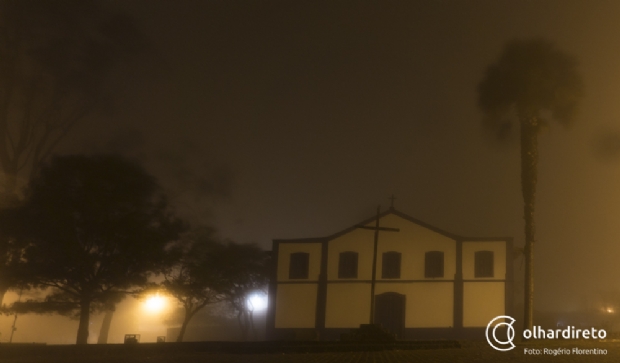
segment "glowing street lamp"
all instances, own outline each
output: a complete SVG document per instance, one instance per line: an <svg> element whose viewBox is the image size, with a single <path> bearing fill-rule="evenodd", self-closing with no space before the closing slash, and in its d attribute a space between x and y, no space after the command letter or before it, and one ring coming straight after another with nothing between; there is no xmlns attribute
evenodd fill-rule
<svg viewBox="0 0 620 363"><path fill-rule="evenodd" d="M157 294L156 295L152 295L147 298L144 303L143 307L145 311L152 314L156 314L162 312L166 308L167 304L166 298Z"/></svg>
<svg viewBox="0 0 620 363"><path fill-rule="evenodd" d="M251 295L250 296L247 300L248 309L251 311L259 311L266 310L268 306L268 299L266 294L262 293L255 293Z"/></svg>

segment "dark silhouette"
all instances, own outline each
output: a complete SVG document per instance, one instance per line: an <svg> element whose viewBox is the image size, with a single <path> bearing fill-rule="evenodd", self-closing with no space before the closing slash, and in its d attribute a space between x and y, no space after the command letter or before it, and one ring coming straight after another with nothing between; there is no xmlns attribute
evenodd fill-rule
<svg viewBox="0 0 620 363"><path fill-rule="evenodd" d="M546 112L554 119L566 126L574 119L578 104L583 94L583 82L577 70L577 62L570 56L557 49L551 42L540 39L515 40L506 44L497 62L486 69L485 76L478 86L478 105L485 115L483 125L495 132L498 137L504 137L511 128L510 119L505 117L510 113L515 113L520 127L521 163L521 182L524 204L525 238L524 329L532 329L533 323L533 253L535 238L535 226L534 219L538 155L537 138L542 128L547 126Z"/></svg>
<svg viewBox="0 0 620 363"><path fill-rule="evenodd" d="M110 294L109 299L103 305L102 309L104 313L104 319L103 319L98 338L97 344L107 344L108 337L111 324L117 304L125 297L125 293L120 293L116 294Z"/></svg>
<svg viewBox="0 0 620 363"><path fill-rule="evenodd" d="M110 309L106 309L105 312L104 317L100 331L98 339L97 344L107 344L109 333L110 328L114 313L114 310Z"/></svg>
<svg viewBox="0 0 620 363"><path fill-rule="evenodd" d="M0 219L0 226L15 239L28 244L24 255L28 269L30 283L34 286L53 289L44 301L31 301L13 306L16 311L54 311L79 314L79 326L76 343L87 344L90 312L105 310L130 288L145 285L150 274L172 264L172 255L168 254L167 248L184 229L183 223L169 213L156 181L139 165L117 156L65 156L53 158L49 164L43 167L29 185L26 199L22 206L5 211Z"/></svg>
<svg viewBox="0 0 620 363"><path fill-rule="evenodd" d="M68 0L59 4L46 1L22 1L0 0L0 109L0 199L0 207L13 207L19 198L20 187L36 172L39 165L52 153L73 127L95 111L109 108L110 93L106 88L106 78L116 65L129 55L136 55L147 49L146 43L129 18L100 7L96 1ZM11 255L21 252L5 240L0 240L0 270L4 270L4 266L12 264ZM0 306L7 289L16 286L10 275L0 271Z"/></svg>
<svg viewBox="0 0 620 363"><path fill-rule="evenodd" d="M249 302L251 294L266 290L268 276L267 267L267 254L255 244L241 244L230 242L223 244L216 241L211 230L203 229L190 234L177 246L182 252L182 256L175 265L163 272L165 279L161 286L182 305L184 313L182 323L177 341L183 341L188 324L196 314L206 306L213 303L224 301L235 311L241 330L243 339L247 340L250 329L256 334L253 323L253 308ZM158 287L150 287L151 292ZM142 295L148 294L148 288Z"/></svg>
<svg viewBox="0 0 620 363"><path fill-rule="evenodd" d="M5 232L7 231L0 230L0 308L4 308L2 304L4 296L9 289L13 288L17 288L17 290L22 290L27 287L23 280L25 273L25 267L21 257L22 257L24 245L19 241L12 238Z"/></svg>
<svg viewBox="0 0 620 363"><path fill-rule="evenodd" d="M248 340L250 331L252 332L255 340L257 339L257 332L255 328L253 319L254 307L251 305L250 298L252 294L260 292L265 292L268 282L269 276L269 258L268 254L255 244L240 244L229 241L221 251L217 259L218 265L216 270L221 274L224 281L224 288L222 291L224 299L236 312L243 340Z"/></svg>
<svg viewBox="0 0 620 363"><path fill-rule="evenodd" d="M220 275L216 273L214 269L217 265L214 260L218 258L218 250L222 248L214 239L210 230L203 229L188 234L177 248L180 250L181 256L173 266L164 270L163 274L165 279L161 286L183 306L184 315L177 342L182 342L188 325L195 314L209 304L221 301L222 297L218 291L222 289L223 282Z"/></svg>

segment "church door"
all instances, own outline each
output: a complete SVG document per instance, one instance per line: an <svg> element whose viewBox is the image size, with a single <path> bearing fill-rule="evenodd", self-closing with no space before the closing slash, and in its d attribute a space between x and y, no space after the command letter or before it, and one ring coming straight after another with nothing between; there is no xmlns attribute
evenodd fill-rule
<svg viewBox="0 0 620 363"><path fill-rule="evenodd" d="M397 338L401 338L404 330L405 314L405 295L400 294L393 292L389 292L375 296L375 302L374 323L382 325L384 329L396 334Z"/></svg>

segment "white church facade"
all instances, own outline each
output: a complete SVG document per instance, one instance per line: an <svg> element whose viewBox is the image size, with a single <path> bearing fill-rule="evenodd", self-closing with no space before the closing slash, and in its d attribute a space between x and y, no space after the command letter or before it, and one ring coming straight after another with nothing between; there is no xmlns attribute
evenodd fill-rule
<svg viewBox="0 0 620 363"><path fill-rule="evenodd" d="M497 315L510 315L512 298L512 238L474 238L459 236L436 228L392 208L378 216L380 229L375 247L376 216L343 231L327 237L284 240L274 240L272 254L275 264L274 274L269 285L269 307L267 321L267 333L270 339L288 339L315 334L323 340L336 339L362 324L378 323L401 339L446 339L483 338L486 324ZM373 277L373 260L375 272Z"/></svg>

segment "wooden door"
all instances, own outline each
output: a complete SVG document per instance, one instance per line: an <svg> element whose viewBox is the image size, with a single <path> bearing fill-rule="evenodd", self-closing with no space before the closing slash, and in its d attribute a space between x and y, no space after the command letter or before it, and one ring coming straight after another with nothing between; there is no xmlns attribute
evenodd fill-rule
<svg viewBox="0 0 620 363"><path fill-rule="evenodd" d="M405 322L405 306L406 296L404 295L393 292L389 292L375 296L375 304L374 323L382 325L384 329L396 334L397 338L401 338L403 333Z"/></svg>

